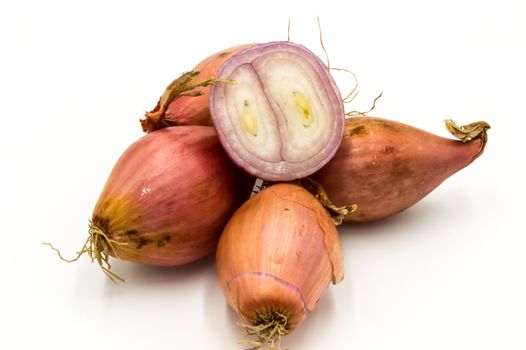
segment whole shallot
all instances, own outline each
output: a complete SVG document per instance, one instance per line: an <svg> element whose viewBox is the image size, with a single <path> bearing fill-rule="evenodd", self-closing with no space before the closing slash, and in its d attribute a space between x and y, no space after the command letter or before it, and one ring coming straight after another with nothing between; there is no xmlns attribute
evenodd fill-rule
<svg viewBox="0 0 526 350"><path fill-rule="evenodd" d="M216 264L221 288L230 306L239 313L243 326L248 333L256 336L256 340L248 342L257 347L262 345L279 346L282 337L297 328L314 309L319 299L330 283L339 283L343 278L343 267L342 254L336 228L330 215L312 194L299 185L290 183L279 183L266 188L258 193L237 210L228 223L221 236L216 255Z"/></svg>
<svg viewBox="0 0 526 350"><path fill-rule="evenodd" d="M148 134L131 145L120 158L113 169L94 209L89 228L89 235L83 247L73 261L85 253L98 263L106 274L113 280L122 280L110 270L110 257L147 264L167 266L185 264L200 258L215 250L220 233L232 214L249 195L253 180L233 165L221 147L214 128L203 126L180 126L162 129Z"/></svg>
<svg viewBox="0 0 526 350"><path fill-rule="evenodd" d="M345 221L365 222L385 218L408 208L423 198L450 176L470 164L483 153L487 140L488 123L478 122L459 127L451 120L446 120L446 125L452 134L460 140L447 139L408 125L385 119L369 117L354 117L346 120L343 139L338 151L329 163L312 177L322 185L333 203L339 205L351 202L357 204L358 208L353 214L345 217Z"/></svg>

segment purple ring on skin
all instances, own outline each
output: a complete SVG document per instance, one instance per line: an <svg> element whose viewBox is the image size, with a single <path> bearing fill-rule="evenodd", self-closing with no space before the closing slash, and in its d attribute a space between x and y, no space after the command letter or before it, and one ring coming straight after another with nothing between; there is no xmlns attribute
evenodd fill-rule
<svg viewBox="0 0 526 350"><path fill-rule="evenodd" d="M254 271L252 272L243 272L236 275L231 278L227 281L226 285L228 289L230 289L230 285L237 280L244 277L256 276L266 278L271 280L283 286L297 294L303 306L303 312L305 316L309 315L311 311L309 310L301 292L298 287L290 283L285 281L274 275L270 273Z"/></svg>

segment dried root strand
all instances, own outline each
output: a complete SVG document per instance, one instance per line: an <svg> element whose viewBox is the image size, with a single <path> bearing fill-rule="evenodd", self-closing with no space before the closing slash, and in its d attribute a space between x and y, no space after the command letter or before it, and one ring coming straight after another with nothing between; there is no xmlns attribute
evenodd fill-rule
<svg viewBox="0 0 526 350"><path fill-rule="evenodd" d="M344 103L351 103L356 97L360 91L358 89L359 83L356 74L352 71L348 69L343 68L331 67L329 56L324 44L321 23L319 16L317 16L317 20L319 35L319 42L322 49L325 55L326 61L326 65L328 70L341 71L346 72L352 75L355 81L355 85L349 93L342 98ZM345 113L346 117L363 116L369 113L375 108L377 100L381 98L383 92L381 92L373 101L372 105L369 110L365 111L357 111L355 110ZM291 22L289 17L288 24L287 41L290 42Z"/></svg>
<svg viewBox="0 0 526 350"><path fill-rule="evenodd" d="M320 20L319 16L317 16L317 20L319 33L319 39L321 47L325 54L327 63L327 68L330 72L331 68L330 63L329 56L326 49L324 45L322 32Z"/></svg>
<svg viewBox="0 0 526 350"><path fill-rule="evenodd" d="M123 278L111 271L111 267L109 260L111 255L118 258L118 256L115 250L115 245L124 245L127 243L118 242L109 238L102 228L97 225L90 220L89 231L89 235L81 249L74 258L70 259L64 258L59 250L50 243L46 242L41 244L47 245L58 254L59 258L64 261L70 263L77 261L82 255L87 254L90 258L92 262L97 261L103 272L115 283L125 281Z"/></svg>
<svg viewBox="0 0 526 350"><path fill-rule="evenodd" d="M354 72L348 69L335 67L331 67L330 69L332 70L345 72L350 74L354 77L355 85L351 91L344 97L343 96L343 101L344 103L348 103L352 102L359 92L358 88L359 84L358 78Z"/></svg>
<svg viewBox="0 0 526 350"><path fill-rule="evenodd" d="M330 62L329 56L324 44L323 39L321 24L319 16L318 15L317 19L319 34L319 39L320 45L325 55L326 59L326 66L329 71L333 70L346 72L352 75L355 81L355 85L353 89L343 98L343 103L351 103L355 99L359 92L358 88L359 84L356 74L350 70L343 68L331 67ZM374 100L371 108L367 111L351 111L344 114L349 117L358 116L364 116L369 113L375 108L377 100L382 96L383 92L381 92ZM290 19L289 21L289 42L290 40Z"/></svg>
<svg viewBox="0 0 526 350"><path fill-rule="evenodd" d="M366 111L352 111L348 112L345 114L347 117L364 116L372 111L376 106L376 102L382 97L383 93L382 91L373 101L372 106ZM357 92L353 98L356 97Z"/></svg>
<svg viewBox="0 0 526 350"><path fill-rule="evenodd" d="M333 204L330 200L322 185L311 178L307 177L299 180L300 185L304 187L308 191L315 196L315 197L329 213L335 225L339 225L342 223L345 216L352 213L357 210L357 205L355 204L339 207Z"/></svg>
<svg viewBox="0 0 526 350"><path fill-rule="evenodd" d="M142 128L144 132L151 132L164 127L174 126L173 122L167 121L165 118L165 112L172 101L182 96L199 96L203 94L203 92L195 89L199 87L206 87L217 81L223 81L212 77L203 81L193 81L196 76L201 72L197 71L190 71L184 73L168 85L154 110L145 113L145 118L140 120Z"/></svg>
<svg viewBox="0 0 526 350"><path fill-rule="evenodd" d="M463 126L458 126L452 119L446 119L445 122L447 130L455 137L462 141L464 143L468 142L474 139L479 139L479 138L483 141L483 145L485 145L487 141L487 130L490 129L490 125L487 122L483 121L474 122Z"/></svg>
<svg viewBox="0 0 526 350"><path fill-rule="evenodd" d="M287 41L290 42L291 25L291 21L289 17L288 22L287 37Z"/></svg>
<svg viewBox="0 0 526 350"><path fill-rule="evenodd" d="M281 350L281 338L289 332L288 327L288 318L281 312L274 310L263 313L258 313L256 320L253 325L242 322L237 323L242 327L243 327L249 336L255 336L257 340L243 340L238 343L251 346L252 347L244 349L247 350L255 350L265 346L270 350Z"/></svg>

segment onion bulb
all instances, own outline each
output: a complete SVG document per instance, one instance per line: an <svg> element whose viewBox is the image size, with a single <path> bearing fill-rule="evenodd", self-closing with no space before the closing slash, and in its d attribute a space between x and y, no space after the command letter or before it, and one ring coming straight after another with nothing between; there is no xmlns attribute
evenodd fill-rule
<svg viewBox="0 0 526 350"><path fill-rule="evenodd" d="M330 162L312 177L321 184L335 205L352 202L357 204L357 210L351 215L345 216L344 221L366 222L388 217L412 206L432 191L446 179L471 163L482 154L486 144L488 124L484 122L478 122L459 127L451 120L445 121L449 131L460 140L453 140L435 135L408 125L385 119L369 117L354 117L346 120L344 136L338 152Z"/></svg>
<svg viewBox="0 0 526 350"><path fill-rule="evenodd" d="M118 160L109 177L94 209L86 242L75 260L85 253L98 263L113 281L122 279L110 270L110 257L151 265L168 266L185 264L201 258L215 250L220 233L232 214L249 194L254 181L233 165L221 147L214 128L203 126L179 126L162 129L148 134L131 145Z"/></svg>
<svg viewBox="0 0 526 350"><path fill-rule="evenodd" d="M318 300L331 282L336 283L343 279L343 269L342 254L336 228L329 214L311 194L301 186L290 183L278 183L264 189L242 205L231 218L221 236L217 250L216 263L221 288L229 304L240 316L247 332L256 336L257 340L251 342L254 346L273 345L280 342L281 337L296 329L314 309Z"/></svg>
<svg viewBox="0 0 526 350"><path fill-rule="evenodd" d="M249 173L264 180L273 181L288 181L309 176L328 162L337 150L342 136L344 120L343 102L338 89L327 68L319 58L303 46L289 42L273 42L251 46L237 53L227 60L218 72L219 81L214 83L210 90L209 105L212 119L224 148L235 163Z"/></svg>

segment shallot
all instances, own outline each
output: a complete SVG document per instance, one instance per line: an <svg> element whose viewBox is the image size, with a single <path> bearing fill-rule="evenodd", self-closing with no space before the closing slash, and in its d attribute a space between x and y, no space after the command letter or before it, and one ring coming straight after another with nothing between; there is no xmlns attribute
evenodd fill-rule
<svg viewBox="0 0 526 350"><path fill-rule="evenodd" d="M326 164L336 152L342 136L344 120L343 102L338 89L325 64L315 55L303 46L289 42L272 42L252 46L237 53L225 62L217 74L220 81L214 83L210 90L209 105L212 118L223 146L233 161L252 175L271 181L288 181L308 176Z"/></svg>
<svg viewBox="0 0 526 350"><path fill-rule="evenodd" d="M98 262L105 273L113 280L122 279L110 270L110 256L124 260L159 266L181 265L199 259L215 250L220 233L232 214L248 196L253 182L247 175L233 165L221 147L214 128L203 126L180 126L162 129L148 134L131 145L120 158L114 167L99 198L90 221L89 236L75 260L85 253Z"/></svg>
<svg viewBox="0 0 526 350"><path fill-rule="evenodd" d="M263 190L242 205L231 218L221 235L216 256L216 264L221 288L230 306L239 313L244 327L248 333L256 336L257 340L249 342L257 347L264 345L279 345L281 337L296 329L314 309L319 299L330 283L339 283L343 278L343 265L341 248L336 228L329 214L312 194L299 185L291 183L278 183Z"/></svg>
<svg viewBox="0 0 526 350"><path fill-rule="evenodd" d="M351 202L357 204L357 210L351 215L347 215L344 220L349 221L362 222L376 220L387 217L409 208L432 191L446 179L471 163L483 153L487 140L488 123L478 122L459 127L451 120L446 121L446 125L452 134L461 140L447 139L408 125L385 119L369 117L354 117L346 120L344 136L338 152L327 165L312 177L324 187L333 204L340 205Z"/></svg>

